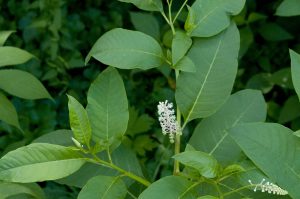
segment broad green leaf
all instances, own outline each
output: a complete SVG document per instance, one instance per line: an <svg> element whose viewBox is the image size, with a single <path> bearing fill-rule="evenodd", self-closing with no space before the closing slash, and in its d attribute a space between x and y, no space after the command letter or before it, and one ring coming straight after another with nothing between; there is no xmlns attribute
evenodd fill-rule
<svg viewBox="0 0 300 199"><path fill-rule="evenodd" d="M227 102L216 113L210 117L204 119L197 125L189 142L196 149L208 153L212 155L221 163L226 165L231 163L235 161L239 158L241 150L235 143L229 135L228 132L229 129L241 123L254 122L263 122L266 117L266 111L267 107L261 92L254 90L243 90L231 95Z"/></svg>
<svg viewBox="0 0 300 199"><path fill-rule="evenodd" d="M187 56L192 60L196 67L196 73L188 73L182 72L179 76L176 89L176 101L185 119L186 123L196 118L208 117L218 110L220 106L224 103L229 96L232 88L237 71L238 62L237 61L239 46L239 34L236 25L232 24L229 28L221 34L210 38L195 39L194 43Z"/></svg>
<svg viewBox="0 0 300 199"><path fill-rule="evenodd" d="M162 2L161 0L119 0L119 1L128 3L132 3L133 4L137 7L143 10L150 11L163 11L163 7Z"/></svg>
<svg viewBox="0 0 300 199"><path fill-rule="evenodd" d="M192 43L192 39L188 36L187 36L185 32L178 31L173 38L172 43L172 64L175 65L182 59L189 49L191 47Z"/></svg>
<svg viewBox="0 0 300 199"><path fill-rule="evenodd" d="M73 132L76 140L80 142L82 144L86 144L89 148L90 144L90 141L92 133L90 122L88 117L87 112L81 104L73 97L69 95L68 94L69 103L68 101L69 113L70 125Z"/></svg>
<svg viewBox="0 0 300 199"><path fill-rule="evenodd" d="M51 99L51 96L39 80L31 74L27 72L19 70L11 69L6 69L4 70L0 70L0 89L2 89L8 93L24 99L38 99L47 98Z"/></svg>
<svg viewBox="0 0 300 199"><path fill-rule="evenodd" d="M177 176L169 176L162 178L159 180L150 185L138 198L139 199L152 199L157 198L172 199L176 198L177 199L193 199L198 195L193 191L192 187L196 184L192 182L183 177Z"/></svg>
<svg viewBox="0 0 300 199"><path fill-rule="evenodd" d="M292 78L293 84L295 88L297 94L300 100L300 55L295 52L292 50L290 50L291 64Z"/></svg>
<svg viewBox="0 0 300 199"><path fill-rule="evenodd" d="M126 130L129 118L128 103L126 93L122 79L119 74L117 70L112 67L109 67L99 75L95 81L92 84L88 92L88 101L87 110L88 114L92 127L92 137L95 142L102 142L107 147L113 144L115 147L119 145Z"/></svg>
<svg viewBox="0 0 300 199"><path fill-rule="evenodd" d="M300 130L297 131L293 133L293 134L298 137L300 138Z"/></svg>
<svg viewBox="0 0 300 199"><path fill-rule="evenodd" d="M0 31L0 47L3 46L3 45L7 39L10 35L11 34L15 32L16 31Z"/></svg>
<svg viewBox="0 0 300 199"><path fill-rule="evenodd" d="M196 67L192 60L187 56L185 56L173 67L176 69L181 70L179 71L190 72L196 72Z"/></svg>
<svg viewBox="0 0 300 199"><path fill-rule="evenodd" d="M116 177L104 176L96 176L88 181L81 191L78 196L78 199L124 199L127 194L127 189L125 184L122 180L120 176Z"/></svg>
<svg viewBox="0 0 300 199"><path fill-rule="evenodd" d="M131 21L135 29L149 35L158 40L159 40L160 36L160 29L158 21L153 14L149 13L141 12L130 12L130 15Z"/></svg>
<svg viewBox="0 0 300 199"><path fill-rule="evenodd" d="M247 27L244 27L240 29L239 28L240 34L240 45L239 58L243 57L248 50L251 45L254 41L254 36L250 27L249 26L245 26Z"/></svg>
<svg viewBox="0 0 300 199"><path fill-rule="evenodd" d="M132 69L137 68L146 70L152 68L160 66L163 63L164 57L162 50L158 42L153 38L141 32L117 28L106 33L98 39L92 48L88 55L86 59L86 63L93 57L104 64L123 69Z"/></svg>
<svg viewBox="0 0 300 199"><path fill-rule="evenodd" d="M3 47L0 46L0 67L14 65L22 64L28 61L33 58L34 58L34 56L26 51L23 50L18 48L14 47L7 46Z"/></svg>
<svg viewBox="0 0 300 199"><path fill-rule="evenodd" d="M189 10L189 16L185 24L185 28L189 35L196 37L210 37L219 33L230 25L230 16L239 14L243 8L246 0L225 0L227 1L221 0L196 0L192 6Z"/></svg>
<svg viewBox="0 0 300 199"><path fill-rule="evenodd" d="M85 163L85 159L83 157L79 152L69 148L57 145L42 143L37 143L22 147L8 153L0 159L0 180L12 182L19 182L24 183L58 179L70 175L76 171Z"/></svg>
<svg viewBox="0 0 300 199"><path fill-rule="evenodd" d="M36 199L46 199L45 194L44 194L42 189L36 184L24 184L5 182L0 182L0 198L3 199L20 194L26 194L31 196Z"/></svg>
<svg viewBox="0 0 300 199"><path fill-rule="evenodd" d="M187 151L183 152L174 156L173 157L173 158L186 166L191 167L197 170L203 176L207 178L212 178L216 177L218 173L219 167L217 160L212 157L211 155L198 151Z"/></svg>
<svg viewBox="0 0 300 199"><path fill-rule="evenodd" d="M300 4L299 0L283 0L281 4L278 7L276 11L275 15L288 17L291 16L295 16L300 15Z"/></svg>
<svg viewBox="0 0 300 199"><path fill-rule="evenodd" d="M295 157L300 157L300 140L295 138L291 130L278 124L268 123L254 123L250 124L242 124L237 126L230 130L230 134L236 142L242 149L245 153L271 180L282 188L288 191L290 196L293 198L300 198L300 159Z"/></svg>
<svg viewBox="0 0 300 199"><path fill-rule="evenodd" d="M14 106L7 98L7 97L0 92L0 120L1 120L20 129L19 121L18 120L18 116L16 110Z"/></svg>
<svg viewBox="0 0 300 199"><path fill-rule="evenodd" d="M283 124L291 121L299 117L300 117L300 103L298 98L295 94L294 96L289 97L284 104L280 112L279 119L279 121L278 122Z"/></svg>
<svg viewBox="0 0 300 199"><path fill-rule="evenodd" d="M67 146L72 146L74 145L71 139L71 138L73 134L71 130L61 129L43 135L34 140L32 143L46 143L58 145Z"/></svg>

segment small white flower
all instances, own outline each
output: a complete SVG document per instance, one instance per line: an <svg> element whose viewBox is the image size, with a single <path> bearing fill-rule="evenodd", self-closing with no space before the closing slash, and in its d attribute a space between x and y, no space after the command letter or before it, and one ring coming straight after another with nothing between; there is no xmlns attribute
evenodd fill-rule
<svg viewBox="0 0 300 199"><path fill-rule="evenodd" d="M252 184L251 180L248 180L248 181L251 185L255 185L255 187L253 191L256 192L258 190L260 190L262 192L266 192L270 194L279 195L287 195L288 193L289 192L285 190L274 184L269 182L265 182L265 179L261 179L263 180L258 184Z"/></svg>
<svg viewBox="0 0 300 199"><path fill-rule="evenodd" d="M173 104L168 102L167 100L164 102L159 102L158 107L159 121L162 129L162 133L165 135L168 134L170 139L170 143L174 143L175 135L181 135L181 131L180 126L176 120L174 108L173 110Z"/></svg>

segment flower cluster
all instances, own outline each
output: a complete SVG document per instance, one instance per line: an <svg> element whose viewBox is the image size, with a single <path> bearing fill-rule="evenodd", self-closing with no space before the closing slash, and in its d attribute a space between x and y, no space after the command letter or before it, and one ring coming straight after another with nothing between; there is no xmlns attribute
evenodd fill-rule
<svg viewBox="0 0 300 199"><path fill-rule="evenodd" d="M181 135L181 130L180 126L176 120L174 108L173 110L173 104L168 102L167 100L164 102L159 102L158 107L159 121L162 129L162 133L165 135L168 134L170 139L170 143L174 143L175 135Z"/></svg>
<svg viewBox="0 0 300 199"><path fill-rule="evenodd" d="M253 191L256 192L257 190L261 190L261 192L266 192L270 194L281 195L287 195L288 193L289 192L285 190L274 184L269 182L265 182L265 179L261 179L263 180L258 184L252 184L251 180L248 180L248 181L251 185L255 185L255 187Z"/></svg>

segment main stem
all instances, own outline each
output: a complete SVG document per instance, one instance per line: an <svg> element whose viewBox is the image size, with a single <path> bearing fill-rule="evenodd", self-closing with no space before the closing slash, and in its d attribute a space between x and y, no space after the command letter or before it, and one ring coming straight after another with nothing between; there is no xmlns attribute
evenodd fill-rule
<svg viewBox="0 0 300 199"><path fill-rule="evenodd" d="M181 136L180 134L176 134L175 139L175 146L174 151L175 155L180 153L180 136ZM173 174L176 175L179 173L180 173L180 165L178 161L176 159L174 162L174 169ZM176 109L177 115L177 121L180 127L181 125L181 113L178 106L177 107L177 111ZM175 70L176 80L176 82L179 76L179 70ZM181 128L180 131L182 130Z"/></svg>
<svg viewBox="0 0 300 199"><path fill-rule="evenodd" d="M124 175L144 185L147 187L151 185L151 183L145 179L138 176L119 167L113 164L114 163L107 162L103 160L102 160L94 154L93 153L94 161L95 161L101 165L103 165L116 170L123 174Z"/></svg>

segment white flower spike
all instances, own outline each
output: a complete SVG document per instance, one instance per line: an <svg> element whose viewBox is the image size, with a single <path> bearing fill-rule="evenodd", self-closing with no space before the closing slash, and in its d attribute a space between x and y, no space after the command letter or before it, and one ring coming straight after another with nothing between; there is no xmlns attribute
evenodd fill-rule
<svg viewBox="0 0 300 199"><path fill-rule="evenodd" d="M170 143L174 143L175 135L181 135L181 131L180 126L176 120L174 108L173 110L173 104L168 102L168 100L164 101L166 102L159 102L158 107L159 121L162 129L162 133L165 135L168 134L170 139Z"/></svg>
<svg viewBox="0 0 300 199"><path fill-rule="evenodd" d="M265 182L265 179L261 179L263 180L258 184L252 184L251 180L248 180L248 181L251 185L255 185L255 187L253 191L256 192L258 190L260 190L262 192L266 192L270 194L279 195L287 195L288 193L289 192L285 190L274 184L269 182Z"/></svg>

